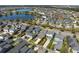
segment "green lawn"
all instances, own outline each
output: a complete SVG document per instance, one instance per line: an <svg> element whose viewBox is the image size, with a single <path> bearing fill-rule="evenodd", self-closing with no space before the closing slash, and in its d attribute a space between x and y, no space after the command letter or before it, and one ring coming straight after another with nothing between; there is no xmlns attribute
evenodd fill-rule
<svg viewBox="0 0 79 59"><path fill-rule="evenodd" d="M42 39L39 43L39 45L44 45L44 43L45 43L47 39L43 38L45 39Z"/></svg>
<svg viewBox="0 0 79 59"><path fill-rule="evenodd" d="M65 38L63 42L62 48L60 50L61 53L68 53L69 45L67 39Z"/></svg>

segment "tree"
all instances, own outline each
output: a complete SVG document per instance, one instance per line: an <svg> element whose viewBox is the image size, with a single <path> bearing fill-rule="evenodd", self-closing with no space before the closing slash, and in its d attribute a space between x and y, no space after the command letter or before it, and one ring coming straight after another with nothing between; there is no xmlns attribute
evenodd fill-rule
<svg viewBox="0 0 79 59"><path fill-rule="evenodd" d="M0 17L2 17L2 14L0 14Z"/></svg>
<svg viewBox="0 0 79 59"><path fill-rule="evenodd" d="M20 12L16 12L17 16L19 13Z"/></svg>
<svg viewBox="0 0 79 59"><path fill-rule="evenodd" d="M18 19L16 19L16 22L20 22L20 20Z"/></svg>
<svg viewBox="0 0 79 59"><path fill-rule="evenodd" d="M76 22L76 25L79 26L79 22Z"/></svg>
<svg viewBox="0 0 79 59"><path fill-rule="evenodd" d="M11 13L10 11L10 15L13 15L12 11Z"/></svg>
<svg viewBox="0 0 79 59"><path fill-rule="evenodd" d="M9 28L11 28L11 25L8 25Z"/></svg>

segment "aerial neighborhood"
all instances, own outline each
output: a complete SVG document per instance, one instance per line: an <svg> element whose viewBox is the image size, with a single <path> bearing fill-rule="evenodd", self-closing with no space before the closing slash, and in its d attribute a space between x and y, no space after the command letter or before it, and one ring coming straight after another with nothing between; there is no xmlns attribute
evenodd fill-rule
<svg viewBox="0 0 79 59"><path fill-rule="evenodd" d="M47 6L49 7L42 6L44 7L37 6L39 7L35 6L11 6L13 7L9 6L4 6L0 7L0 53L79 53L79 11L72 10L75 8L70 9L71 6L67 7L66 9L58 7L59 8L55 7L52 6L52 7Z"/></svg>

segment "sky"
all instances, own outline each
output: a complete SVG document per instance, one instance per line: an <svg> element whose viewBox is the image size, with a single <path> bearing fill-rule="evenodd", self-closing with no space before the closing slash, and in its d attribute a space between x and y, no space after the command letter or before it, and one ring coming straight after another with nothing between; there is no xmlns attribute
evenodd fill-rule
<svg viewBox="0 0 79 59"><path fill-rule="evenodd" d="M79 5L79 0L0 0L0 5Z"/></svg>

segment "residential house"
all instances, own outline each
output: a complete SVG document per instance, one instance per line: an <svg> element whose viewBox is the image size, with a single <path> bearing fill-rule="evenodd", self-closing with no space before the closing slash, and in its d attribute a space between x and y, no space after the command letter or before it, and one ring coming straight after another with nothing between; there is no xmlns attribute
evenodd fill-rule
<svg viewBox="0 0 79 59"><path fill-rule="evenodd" d="M45 37L47 30L44 30L40 31L40 32L34 40L35 40L35 44L37 44Z"/></svg>
<svg viewBox="0 0 79 59"><path fill-rule="evenodd" d="M34 49L35 52L40 53L45 53L46 51L45 47L44 49L43 46L37 45Z"/></svg>
<svg viewBox="0 0 79 59"><path fill-rule="evenodd" d="M23 31L24 31L30 27L28 26L22 25L20 30Z"/></svg>
<svg viewBox="0 0 79 59"><path fill-rule="evenodd" d="M5 41L6 40L11 38L11 35L8 33L2 35Z"/></svg>
<svg viewBox="0 0 79 59"><path fill-rule="evenodd" d="M79 22L78 20L74 20L73 23L74 24L74 28L79 28L79 24L78 26Z"/></svg>
<svg viewBox="0 0 79 59"><path fill-rule="evenodd" d="M14 28L10 28L9 31L9 32L11 35L18 30Z"/></svg>
<svg viewBox="0 0 79 59"><path fill-rule="evenodd" d="M27 52L28 53L34 53L34 51L31 47Z"/></svg>
<svg viewBox="0 0 79 59"><path fill-rule="evenodd" d="M7 44L2 47L3 48L1 52L4 53L10 50L12 47L10 44Z"/></svg>
<svg viewBox="0 0 79 59"><path fill-rule="evenodd" d="M26 46L24 46L24 47L20 49L20 53L25 53L30 49Z"/></svg>
<svg viewBox="0 0 79 59"><path fill-rule="evenodd" d="M35 28L31 27L30 28L26 30L26 34L21 38L26 39L28 39L26 40L32 39L32 33L31 33L34 29Z"/></svg>
<svg viewBox="0 0 79 59"><path fill-rule="evenodd" d="M41 29L38 27L34 27L32 31L31 32L27 32L25 36L25 39L31 40L31 39L36 37L36 36L40 31Z"/></svg>
<svg viewBox="0 0 79 59"><path fill-rule="evenodd" d="M55 34L53 31L47 31L46 36L46 38L47 40L43 46L45 49L53 38L54 38Z"/></svg>
<svg viewBox="0 0 79 59"><path fill-rule="evenodd" d="M0 36L1 41L2 40L6 40L10 38L12 36L8 33L5 34L1 35Z"/></svg>
<svg viewBox="0 0 79 59"><path fill-rule="evenodd" d="M4 39L2 35L0 35L0 40L3 40Z"/></svg>
<svg viewBox="0 0 79 59"><path fill-rule="evenodd" d="M21 28L21 24L16 24L15 27L16 29L20 29Z"/></svg>
<svg viewBox="0 0 79 59"><path fill-rule="evenodd" d="M33 32L31 31L35 28L34 27L30 27L26 30L26 34L30 32Z"/></svg>
<svg viewBox="0 0 79 59"><path fill-rule="evenodd" d="M48 20L50 26L56 27L56 21L58 20L54 19L50 19L52 20Z"/></svg>
<svg viewBox="0 0 79 59"><path fill-rule="evenodd" d="M6 33L10 32L9 31L9 27L5 26L7 27L3 28L3 31Z"/></svg>
<svg viewBox="0 0 79 59"><path fill-rule="evenodd" d="M73 52L78 53L79 53L79 45L76 40L76 38L68 36L67 38L70 46L71 47Z"/></svg>
<svg viewBox="0 0 79 59"><path fill-rule="evenodd" d="M4 42L1 42L0 45L0 47L2 47L8 43Z"/></svg>
<svg viewBox="0 0 79 59"><path fill-rule="evenodd" d="M62 28L62 26L63 20L60 20L60 19L56 21L56 27L58 28Z"/></svg>
<svg viewBox="0 0 79 59"><path fill-rule="evenodd" d="M0 27L3 23L4 22L0 22Z"/></svg>
<svg viewBox="0 0 79 59"><path fill-rule="evenodd" d="M14 43L13 42L13 40L12 39L8 39L4 41L7 43L10 44Z"/></svg>
<svg viewBox="0 0 79 59"><path fill-rule="evenodd" d="M0 53L1 53L3 48L1 46L0 49Z"/></svg>
<svg viewBox="0 0 79 59"><path fill-rule="evenodd" d="M47 17L46 16L42 16L42 19L40 20L42 24L46 24L47 21Z"/></svg>
<svg viewBox="0 0 79 59"><path fill-rule="evenodd" d="M60 34L56 34L54 40L53 44L55 45L54 48L54 50L60 50L61 49L63 44L64 36Z"/></svg>
<svg viewBox="0 0 79 59"><path fill-rule="evenodd" d="M7 52L10 53L19 53L21 48L22 48L26 45L26 41L24 41L20 43L16 46Z"/></svg>

